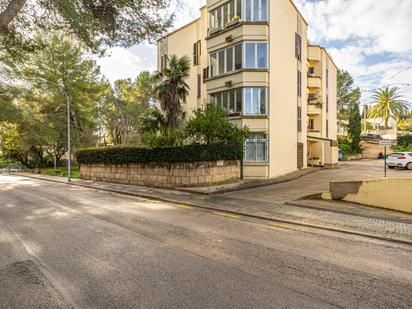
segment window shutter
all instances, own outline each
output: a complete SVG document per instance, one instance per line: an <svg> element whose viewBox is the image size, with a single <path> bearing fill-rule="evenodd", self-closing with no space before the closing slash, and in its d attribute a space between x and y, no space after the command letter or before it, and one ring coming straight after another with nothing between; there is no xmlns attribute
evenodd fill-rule
<svg viewBox="0 0 412 309"><path fill-rule="evenodd" d="M200 99L201 97L201 74L198 74L197 79L197 98Z"/></svg>
<svg viewBox="0 0 412 309"><path fill-rule="evenodd" d="M197 60L197 44L196 42L193 46L193 63L196 67L197 63L198 65Z"/></svg>
<svg viewBox="0 0 412 309"><path fill-rule="evenodd" d="M206 81L209 76L208 77L209 67L207 67L203 69L203 83L206 83Z"/></svg>

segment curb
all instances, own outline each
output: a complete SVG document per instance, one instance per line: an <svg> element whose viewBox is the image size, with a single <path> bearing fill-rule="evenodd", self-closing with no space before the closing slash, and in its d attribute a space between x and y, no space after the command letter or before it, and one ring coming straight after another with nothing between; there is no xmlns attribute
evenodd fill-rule
<svg viewBox="0 0 412 309"><path fill-rule="evenodd" d="M347 215L354 215L350 213L343 211L332 209L326 209L321 207L317 207L307 206L296 203L295 204L293 201L289 201L284 204L292 206L306 209L310 209L322 211L335 213ZM400 223L412 224L412 221L408 220L397 219L395 218L384 219L380 217L366 215L364 214L356 214L357 217L362 217L366 218L382 220ZM358 204L361 206L368 207L367 205Z"/></svg>
<svg viewBox="0 0 412 309"><path fill-rule="evenodd" d="M248 218L264 220L273 222L293 225L303 227L318 229L350 235L359 236L378 240L398 243L400 244L412 246L412 241L398 239L364 233L351 230L332 228L326 226L303 223L298 222L272 218L268 217L242 213L229 210L224 210L216 208L198 205L190 202L184 202L159 196L148 194L127 192L113 189L97 188L91 185L77 184L74 182L69 183L61 181L43 178L15 173L12 174L34 179L75 186L114 193L123 195L132 196L155 200L167 202L175 204L184 204L196 208L215 211L219 211Z"/></svg>
<svg viewBox="0 0 412 309"><path fill-rule="evenodd" d="M213 192L204 192L196 190L193 190L189 187L175 187L174 190L181 191L195 194L206 195L204 196L210 195L221 194L231 192L241 191L251 189L268 186L278 184L285 183L296 180L308 175L325 170L325 168L316 168L318 169L313 169L305 173L291 177L291 178L280 180L275 178L275 179L263 181L254 181L248 182L241 184L237 187L221 189L222 190L217 190Z"/></svg>

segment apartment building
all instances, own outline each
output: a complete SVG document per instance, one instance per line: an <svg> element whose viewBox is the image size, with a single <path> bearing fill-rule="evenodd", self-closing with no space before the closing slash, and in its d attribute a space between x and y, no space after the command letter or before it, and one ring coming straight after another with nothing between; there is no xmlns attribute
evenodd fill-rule
<svg viewBox="0 0 412 309"><path fill-rule="evenodd" d="M226 112L229 120L239 125L248 126L251 132L250 136L245 143L244 166L244 177L249 178L272 178L305 168L309 165L336 166L338 161L338 152L336 138L336 78L337 68L324 48L309 44L307 37L307 23L291 0L207 0L207 4L200 9L200 18L158 40L158 69L167 65L168 57L174 54L180 57L187 55L192 57L191 75L188 81L191 90L184 106L187 117L191 115L193 110L208 104L220 104Z"/></svg>

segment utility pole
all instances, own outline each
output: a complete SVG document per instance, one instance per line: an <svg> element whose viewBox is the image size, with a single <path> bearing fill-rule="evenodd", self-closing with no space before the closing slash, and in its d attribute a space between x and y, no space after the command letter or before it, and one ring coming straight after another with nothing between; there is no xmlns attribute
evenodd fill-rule
<svg viewBox="0 0 412 309"><path fill-rule="evenodd" d="M65 96L66 96L67 114L67 134L68 154L68 165L67 163L68 169L68 182L71 182L71 122L70 118L71 112L70 113L71 108L71 104L70 97L66 90L66 88L63 81L62 86L62 90Z"/></svg>
<svg viewBox="0 0 412 309"><path fill-rule="evenodd" d="M68 148L68 182L71 182L71 131L70 110L70 99L66 92L67 104L67 122Z"/></svg>

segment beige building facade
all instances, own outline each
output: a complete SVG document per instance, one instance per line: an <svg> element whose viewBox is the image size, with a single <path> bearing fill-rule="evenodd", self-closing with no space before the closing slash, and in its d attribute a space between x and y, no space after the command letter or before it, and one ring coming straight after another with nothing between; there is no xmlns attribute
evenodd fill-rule
<svg viewBox="0 0 412 309"><path fill-rule="evenodd" d="M249 126L251 133L245 144L243 172L245 178L272 178L314 165L333 167L337 165L338 159L336 115L336 78L337 68L326 51L318 46L310 45L307 39L308 24L292 2L288 0L208 0L206 5L200 9L201 17L158 41L158 70L167 64L167 58L174 54L180 57L187 55L192 57L191 75L187 82L191 89L184 108L188 119L194 110L209 104L220 104L227 113L229 120L239 125Z"/></svg>

